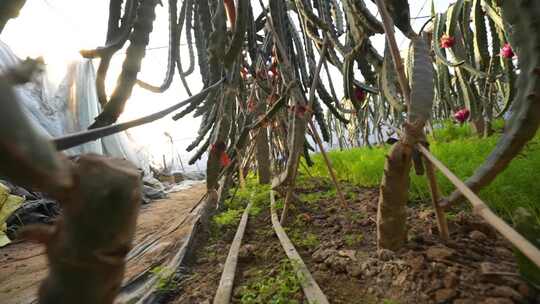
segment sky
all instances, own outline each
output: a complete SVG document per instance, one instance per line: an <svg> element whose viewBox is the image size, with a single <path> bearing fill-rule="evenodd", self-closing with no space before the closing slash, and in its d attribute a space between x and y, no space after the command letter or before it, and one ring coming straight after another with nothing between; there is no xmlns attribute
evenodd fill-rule
<svg viewBox="0 0 540 304"><path fill-rule="evenodd" d="M20 58L43 56L47 64L47 70L52 81L59 82L65 74L67 65L70 61L80 60L79 50L90 49L103 45L106 35L108 15L108 0L27 0L18 18L10 21L0 36L0 40L8 44ZM168 117L157 122L130 130L130 134L142 148L147 149L155 162L160 162L164 154L169 160L172 154L180 153L181 158L186 164L191 155L183 150L188 146L199 128L199 120L189 116L176 122ZM154 30L150 38L149 50L144 60L139 78L153 84L160 84L165 75L167 62L168 28L167 7L158 6L156 10L157 18L154 24ZM156 112L188 97L176 76L171 88L163 94L150 93L136 86L119 121L126 121ZM106 83L109 93L113 90L124 56L121 50L113 59ZM410 0L411 17L426 16L430 14L430 0ZM192 92L198 92L203 86L199 75L196 71L188 80ZM376 48L382 53L384 48L384 35L376 35L372 40ZM435 0L435 6L438 13L447 9L450 0ZM396 38L400 48L406 48L408 44L407 39L397 31ZM426 19L414 19L412 23L415 30L419 30ZM376 13L376 8L371 1L364 1L372 11ZM173 135L174 149L170 144L165 132ZM187 47L182 45L182 55L187 63ZM341 88L340 84L336 82L336 88ZM333 73L340 73L336 69Z"/></svg>

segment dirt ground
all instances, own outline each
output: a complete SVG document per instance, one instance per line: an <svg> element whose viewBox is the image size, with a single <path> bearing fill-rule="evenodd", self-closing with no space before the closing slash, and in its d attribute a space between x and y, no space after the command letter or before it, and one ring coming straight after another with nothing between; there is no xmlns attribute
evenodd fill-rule
<svg viewBox="0 0 540 304"><path fill-rule="evenodd" d="M156 201L142 207L138 222L134 246L128 257L127 271L124 280L125 285L143 273L149 271L162 261L167 260L169 255L175 254L193 224L189 216L194 206L198 203L206 190L205 184L198 183L188 189L169 194L169 198ZM40 281L48 274L43 245L27 242L16 242L0 249L0 304L23 304L32 303L36 298L36 294Z"/></svg>
<svg viewBox="0 0 540 304"><path fill-rule="evenodd" d="M331 303L381 303L385 304L408 303L502 304L521 303L540 303L540 295L517 274L517 268L511 246L497 233L479 219L464 211L448 215L451 241L444 243L439 239L434 215L428 204L411 204L408 211L409 240L406 246L398 252L376 251L376 220L378 189L362 188L344 184L349 206L344 210L336 203L335 194L328 195L333 187L328 181L311 180L297 188L296 192L300 199L290 213L286 225L287 232L316 280ZM250 217L240 254L232 303L305 303L301 290L288 290L286 300L279 302L279 296L262 301L247 295L247 290L253 291L254 284L269 284L268 277L282 276L281 265L286 257L272 228L268 209L256 216ZM235 230L232 226L209 238L206 244L199 248L197 257L190 266L191 274L178 285L178 294L174 304L211 303ZM276 294L283 292L283 286L266 286L257 290L274 289ZM273 280L284 285L283 280Z"/></svg>

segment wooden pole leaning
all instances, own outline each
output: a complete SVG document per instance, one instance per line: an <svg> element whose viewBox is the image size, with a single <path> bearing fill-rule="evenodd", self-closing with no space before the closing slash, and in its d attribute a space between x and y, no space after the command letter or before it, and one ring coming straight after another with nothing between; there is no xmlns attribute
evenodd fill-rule
<svg viewBox="0 0 540 304"><path fill-rule="evenodd" d="M474 213L482 217L487 223L493 227L507 239L511 243L516 247L536 265L540 268L540 250L533 245L504 221L492 212L486 204L462 181L453 173L428 150L424 147L420 145L417 145L419 151L453 183L456 187L469 201L472 204Z"/></svg>
<svg viewBox="0 0 540 304"><path fill-rule="evenodd" d="M312 121L310 119L308 122L312 133L317 144L318 145L330 175L336 188L336 191L341 204L343 208L347 208L347 203L342 191L341 187L338 181L332 165L328 156L324 148L320 137Z"/></svg>

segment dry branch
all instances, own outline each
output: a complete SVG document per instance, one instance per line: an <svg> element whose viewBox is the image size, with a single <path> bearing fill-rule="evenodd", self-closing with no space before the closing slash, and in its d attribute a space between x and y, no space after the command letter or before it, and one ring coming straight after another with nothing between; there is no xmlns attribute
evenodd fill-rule
<svg viewBox="0 0 540 304"><path fill-rule="evenodd" d="M320 137L312 121L310 119L309 124L311 131L320 150L333 182L334 182L339 199L343 208L347 208L347 203L341 188L334 171L333 167L329 158L325 150Z"/></svg>

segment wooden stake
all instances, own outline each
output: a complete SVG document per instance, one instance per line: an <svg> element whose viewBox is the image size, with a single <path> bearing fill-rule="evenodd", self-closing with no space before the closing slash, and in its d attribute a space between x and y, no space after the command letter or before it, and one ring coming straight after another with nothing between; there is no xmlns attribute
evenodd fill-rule
<svg viewBox="0 0 540 304"><path fill-rule="evenodd" d="M442 207L438 203L441 197L437 182L435 173L435 169L432 164L429 160L425 159L424 163L426 170L426 176L428 180L431 192L432 202L435 212L440 236L442 240L447 241L449 238L449 233L448 226L444 211Z"/></svg>
<svg viewBox="0 0 540 304"><path fill-rule="evenodd" d="M310 119L309 122L308 122L315 140L319 147L324 159L331 177L333 181L336 188L336 191L340 200L341 204L343 208L347 208L348 206L347 204L339 183L336 176L329 158L326 153L319 135L312 121Z"/></svg>

